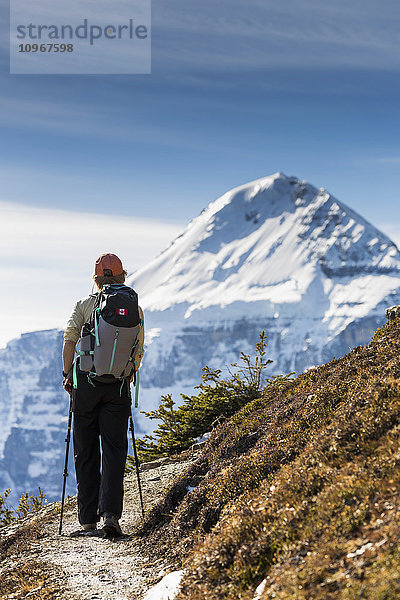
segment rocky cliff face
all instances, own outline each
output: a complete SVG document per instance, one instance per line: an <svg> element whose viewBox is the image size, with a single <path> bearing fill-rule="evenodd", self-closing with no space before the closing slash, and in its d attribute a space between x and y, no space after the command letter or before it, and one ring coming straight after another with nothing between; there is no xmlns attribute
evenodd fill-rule
<svg viewBox="0 0 400 600"><path fill-rule="evenodd" d="M141 373L141 408L147 410L153 409L162 393L190 392L199 382L203 365L220 368L238 360L241 351L252 352L261 330L267 331L269 345L268 356L274 360L269 373L300 372L312 365L324 363L347 352L349 348L369 341L372 334L384 321L385 308L400 301L400 254L395 244L376 228L324 190L319 190L306 182L279 173L234 189L210 204L160 256L128 279L138 293L145 315L147 349ZM68 398L61 388L61 332L54 330L23 335L0 353L0 490L10 487L18 493L42 486L52 500L60 494ZM154 425L136 411L137 433L149 430ZM74 490L73 471L71 467L70 490Z"/></svg>
<svg viewBox="0 0 400 600"><path fill-rule="evenodd" d="M12 488L13 494L12 499L15 503L17 495L25 491L36 492L39 485L43 488L51 500L60 495L65 447L66 418L68 413L69 403L68 397L61 387L61 363L62 331L51 330L25 334L9 343L6 349L0 352L0 489ZM72 493L75 488L72 474L68 489Z"/></svg>

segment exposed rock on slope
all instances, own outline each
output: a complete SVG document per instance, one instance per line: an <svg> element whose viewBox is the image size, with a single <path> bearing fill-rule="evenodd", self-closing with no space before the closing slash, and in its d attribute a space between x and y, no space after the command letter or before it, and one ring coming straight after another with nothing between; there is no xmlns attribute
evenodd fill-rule
<svg viewBox="0 0 400 600"><path fill-rule="evenodd" d="M0 491L11 487L14 503L20 494L26 491L36 494L38 485L44 489L49 499L57 498L60 494L65 446L64 442L69 401L68 396L61 386L61 364L62 332L54 330L25 334L9 343L5 350L0 350ZM68 488L71 493L75 491L73 475Z"/></svg>

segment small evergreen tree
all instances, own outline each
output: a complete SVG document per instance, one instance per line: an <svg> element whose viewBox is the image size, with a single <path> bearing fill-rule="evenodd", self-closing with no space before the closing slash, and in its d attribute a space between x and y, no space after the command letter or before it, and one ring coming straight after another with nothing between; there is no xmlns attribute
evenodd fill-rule
<svg viewBox="0 0 400 600"><path fill-rule="evenodd" d="M0 527L5 526L11 524L15 520L14 511L8 507L7 499L11 493L11 489L6 489L4 494L0 494Z"/></svg>
<svg viewBox="0 0 400 600"><path fill-rule="evenodd" d="M45 498L46 496L40 487L38 487L38 495L36 496L26 493L22 494L19 500L18 506L16 510L8 506L7 498L11 495L11 490L7 489L4 494L0 494L0 527L8 525L16 521L21 518L26 517L29 513L33 513L39 510L46 502Z"/></svg>
<svg viewBox="0 0 400 600"><path fill-rule="evenodd" d="M263 330L255 347L255 356L254 361L249 354L241 353L241 364L233 363L234 372L230 371L227 379L221 379L221 369L212 370L207 366L203 367L202 383L195 388L200 390L197 395L190 396L182 394L183 404L177 408L171 394L162 396L160 405L156 410L149 412L143 412L148 418L160 421L153 435L145 435L143 439L138 439L137 444L139 456L142 461L147 461L181 452L189 447L203 434L210 431L217 422L232 415L250 401L260 396L265 385L278 385L290 378L291 374L284 376L264 377L265 369L273 361L265 358L266 350L266 336ZM127 467L130 471L133 467L133 459L129 455Z"/></svg>
<svg viewBox="0 0 400 600"><path fill-rule="evenodd" d="M265 360L266 349L267 343L265 331L262 331L259 336L259 340L256 344L255 349L255 358L253 363L251 359L251 356L241 352L240 356L243 364L241 365L234 363L230 366L238 368L237 373L240 376L247 382L248 387L260 392L263 387L269 382L273 382L280 377L264 378L264 371L267 366L273 362L271 359Z"/></svg>

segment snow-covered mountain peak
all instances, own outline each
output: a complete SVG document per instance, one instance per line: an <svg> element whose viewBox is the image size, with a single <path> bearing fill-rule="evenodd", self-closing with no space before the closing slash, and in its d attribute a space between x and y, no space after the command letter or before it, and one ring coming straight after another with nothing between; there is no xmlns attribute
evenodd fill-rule
<svg viewBox="0 0 400 600"><path fill-rule="evenodd" d="M289 304L298 302L315 279L321 284L324 278L364 275L369 272L400 273L400 254L393 242L359 215L322 189L318 189L305 181L278 172L233 189L213 202L196 218L188 226L172 245L151 263L133 275L128 282L140 292L143 307L154 312L180 306L186 317L196 310L212 306L223 307L236 302L266 301L273 304L279 300Z"/></svg>

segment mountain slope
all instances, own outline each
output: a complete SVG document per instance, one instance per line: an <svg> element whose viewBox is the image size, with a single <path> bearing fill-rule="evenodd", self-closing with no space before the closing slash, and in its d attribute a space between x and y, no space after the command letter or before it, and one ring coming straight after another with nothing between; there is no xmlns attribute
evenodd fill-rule
<svg viewBox="0 0 400 600"><path fill-rule="evenodd" d="M261 396L213 431L200 459L168 490L162 502L151 510L138 533L155 555L167 556L174 568L185 569L181 592L175 600L266 600L270 598L353 600L361 598L392 599L400 597L400 587L398 573L400 517L396 504L400 491L400 320L383 328L366 347L357 347L346 356L301 375L284 389L266 388Z"/></svg>

